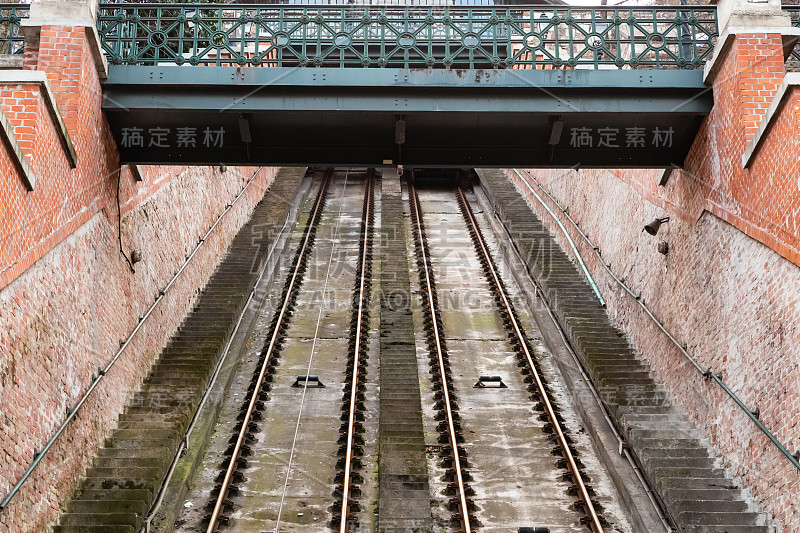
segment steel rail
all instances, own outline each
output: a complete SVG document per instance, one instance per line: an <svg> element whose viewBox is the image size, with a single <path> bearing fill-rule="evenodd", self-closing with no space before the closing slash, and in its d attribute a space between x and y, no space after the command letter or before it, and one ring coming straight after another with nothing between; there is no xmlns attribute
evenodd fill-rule
<svg viewBox="0 0 800 533"><path fill-rule="evenodd" d="M240 430L216 501L209 522L207 533L213 533L216 529L224 501L232 479L243 443L245 439L255 406L258 400L260 388L263 384L276 345L281 334L281 326L288 310L294 288L299 277L304 255L313 234L312 228L318 217L333 171L329 169L319 190L315 203L313 212L310 217L298 257L285 293L285 297L275 324L266 353L253 389L246 413Z"/></svg>
<svg viewBox="0 0 800 533"><path fill-rule="evenodd" d="M428 259L425 250L425 238L422 227L422 214L414 185L409 181L409 197L410 207L414 210L416 221L416 229L422 261L425 284L424 290L431 313L431 320L438 361L438 367L442 384L442 390L447 420L450 443L452 450L457 485L459 493L461 515L465 533L471 533L471 529L464 485L453 417L451 406L442 348L440 343L439 330L428 264Z"/></svg>
<svg viewBox="0 0 800 533"><path fill-rule="evenodd" d="M362 218L363 233L359 288L359 301L355 337L353 368L353 376L351 387L348 426L348 434L345 461L345 469L343 485L342 508L339 533L348 533L347 521L349 513L348 504L350 485L351 465L353 454L353 441L355 430L356 402L358 384L359 368L359 354L361 347L361 341L368 261L368 249L371 231L370 217L373 207L373 192L374 182L371 171L368 171L368 179L366 195L366 202Z"/></svg>
<svg viewBox="0 0 800 533"><path fill-rule="evenodd" d="M198 243L179 268L164 288L160 290L154 302L140 319L135 327L121 345L119 349L104 368L98 368L98 374L75 406L68 413L67 417L47 442L41 450L34 454L34 460L17 483L0 503L0 510L5 509L27 480L70 423L75 419L79 411L93 392L131 344L134 338L157 307L165 298L167 293L198 252L225 215L234 207L264 167L259 167L233 200L217 217L206 233L198 239Z"/></svg>
<svg viewBox="0 0 800 533"><path fill-rule="evenodd" d="M536 369L526 341L509 301L489 252L471 209L461 188L457 188L457 195L462 211L470 226L475 236L475 241L479 246L482 255L491 274L496 293L501 297L503 305L518 341L520 348L523 352L532 376L535 381L542 403L549 418L578 490L592 529L596 533L602 533L604 530L587 490L579 470L551 404L546 390Z"/></svg>
<svg viewBox="0 0 800 533"><path fill-rule="evenodd" d="M630 453L627 441L620 434L613 422L608 407L602 399L595 385L586 372L557 317L554 310L546 298L542 287L535 279L528 264L523 260L523 256L507 227L503 223L498 213L494 210L495 223L500 226L505 235L510 246L510 252L523 267L543 307L558 333L562 343L572 360L584 383L588 388L608 427L619 444L619 453L625 457L645 492L667 533L671 533L677 530L670 522L671 519L666 516L662 506L649 483L643 476L641 469Z"/></svg>

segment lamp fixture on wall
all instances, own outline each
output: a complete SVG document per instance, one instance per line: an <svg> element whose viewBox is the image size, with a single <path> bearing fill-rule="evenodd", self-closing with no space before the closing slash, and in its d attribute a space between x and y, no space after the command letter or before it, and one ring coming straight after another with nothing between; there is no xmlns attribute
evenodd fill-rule
<svg viewBox="0 0 800 533"><path fill-rule="evenodd" d="M663 223L669 222L669 217L665 217L663 218L659 218L655 219L643 227L643 231L646 231L649 235L654 236L658 233L659 229Z"/></svg>

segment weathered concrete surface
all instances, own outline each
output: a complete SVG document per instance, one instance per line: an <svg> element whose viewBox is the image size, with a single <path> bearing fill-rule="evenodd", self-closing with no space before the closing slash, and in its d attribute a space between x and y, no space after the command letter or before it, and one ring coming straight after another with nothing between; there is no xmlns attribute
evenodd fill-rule
<svg viewBox="0 0 800 533"><path fill-rule="evenodd" d="M648 363L639 358L622 332L611 323L605 311L599 305L591 290L565 253L531 210L522 196L502 171L479 170L481 181L495 208L517 244L536 282L541 285L568 337L643 468L644 472L675 522L686 531L733 532L741 531L764 532L768 530L764 516L751 506L735 481L718 467L718 460L708 442L700 437L685 412L677 408L665 389L653 379Z"/></svg>
<svg viewBox="0 0 800 533"><path fill-rule="evenodd" d="M0 54L0 70L5 70L20 69L23 64L23 58L21 55L5 54Z"/></svg>
<svg viewBox="0 0 800 533"><path fill-rule="evenodd" d="M559 479L565 471L556 467L550 443L527 392L495 303L452 191L419 191L452 370L470 466L468 470L474 479L470 484L476 493L473 498L479 509L475 514L482 524L481 531L513 531L522 526L548 526L552 532L570 532L582 529L580 522L581 514L569 508L577 500L566 493L570 484ZM581 459L586 465L606 517L614 526L608 530L633 531L617 502L617 496L572 410L566 407L562 411L579 450ZM511 277L504 277L526 331L531 335L536 353L541 361L549 356ZM545 362L546 377L553 385L559 406L571 402L554 367ZM472 387L481 375L500 375L508 389ZM494 236L484 231L488 246L495 248ZM496 263L506 269L502 257L495 254ZM476 219L482 220L482 213L476 208Z"/></svg>
<svg viewBox="0 0 800 533"><path fill-rule="evenodd" d="M310 176L303 179L298 188L296 197L292 200L290 188L275 188L271 191L273 203L289 204L288 213L283 226L271 225L258 228L255 232L265 232L272 240L267 253L267 261L262 279L253 289L254 295L235 335L231 340L231 345L204 407L198 415L198 420L166 489L162 503L152 521L150 531L154 533L173 533L178 518L185 511L184 504L186 496L194 482L199 469L203 468L203 461L221 411L238 371L246 360L241 354L246 353L258 318L265 308L272 309L270 299L270 287L283 281L287 259L292 254L288 248L301 207L313 180ZM306 168L287 169L281 178L295 180L304 176ZM275 217L279 215L281 209L276 209Z"/></svg>
<svg viewBox="0 0 800 533"><path fill-rule="evenodd" d="M384 173L382 196L381 281L380 403L379 468L380 499L378 509L380 532L431 532L430 499L423 430L419 381L415 348L415 332L411 310L409 265L407 261L407 244L400 183L396 175L389 177Z"/></svg>
<svg viewBox="0 0 800 533"><path fill-rule="evenodd" d="M335 174L300 293L263 417L244 476L246 480L239 484L241 494L232 498L235 504L231 526L237 532L259 532L275 528L279 508L285 491L280 527L282 531L323 531L328 529L336 468L340 420L354 276L353 259L358 253L358 239L364 188L363 176L348 175L345 188L345 172ZM212 488L239 408L254 368L257 354L269 332L271 309L265 307L245 356L250 364L244 364L223 413L198 483L187 499L187 510L181 518L177 531L199 531ZM326 388L307 388L300 413L303 388L291 388L297 375L318 375ZM293 239L294 244L299 243L303 225L314 196L312 191ZM371 477L367 473L374 458L374 435L371 452L367 446L364 485L369 485ZM282 278L274 293L277 299L283 284ZM369 523L370 512L359 514ZM371 504L362 500L362 505L369 510ZM290 454L292 467L287 479ZM297 440L291 454L297 428Z"/></svg>
<svg viewBox="0 0 800 533"><path fill-rule="evenodd" d="M113 532L118 525L123 529L139 527L158 490L183 433L198 403L215 364L256 279L259 263L264 260L275 232L266 231L254 233L253 228L280 227L289 207L276 197L267 196L256 207L250 220L235 237L228 253L203 291L194 310L189 314L153 367L149 376L121 416L117 427L85 474L82 484L54 529L58 533L76 533L90 526L97 526ZM302 170L285 170L275 185L275 192L291 196L296 190L302 176ZM253 253L261 257L254 262Z"/></svg>

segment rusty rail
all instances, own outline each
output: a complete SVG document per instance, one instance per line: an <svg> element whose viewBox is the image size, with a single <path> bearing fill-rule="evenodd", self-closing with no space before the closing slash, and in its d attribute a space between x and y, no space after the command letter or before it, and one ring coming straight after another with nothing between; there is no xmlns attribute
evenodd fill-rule
<svg viewBox="0 0 800 533"><path fill-rule="evenodd" d="M319 190L309 222L306 228L302 244L297 254L293 270L284 290L284 298L279 311L276 316L272 333L268 344L263 353L261 366L253 387L246 412L223 479L208 524L207 533L213 533L217 528L227 494L234 476L241 453L258 400L261 388L268 373L276 349L279 345L286 318L296 293L305 263L304 259L310 250L315 233L315 227L319 221L330 181L333 171L329 169Z"/></svg>
<svg viewBox="0 0 800 533"><path fill-rule="evenodd" d="M602 533L604 530L581 474L549 398L548 392L541 378L529 349L528 344L498 273L472 211L461 188L457 188L456 194L459 205L466 220L474 243L485 267L493 289L500 298L502 307L506 314L517 344L524 357L528 367L529 373L535 384L542 404L572 476L591 528L596 533Z"/></svg>
<svg viewBox="0 0 800 533"><path fill-rule="evenodd" d="M369 286L368 279L370 275L372 233L374 214L373 198L374 192L373 169L369 169L367 179L367 187L362 215L362 238L360 255L357 299L359 305L354 309L356 322L351 328L353 332L353 340L352 379L350 383L347 435L342 496L341 513L339 528L340 533L349 533L349 520L351 512L350 506L351 476L354 470L354 451L355 445L357 408L360 402L358 398L360 368L362 363L361 352L366 350L363 343L366 339L367 305L369 298Z"/></svg>
<svg viewBox="0 0 800 533"><path fill-rule="evenodd" d="M424 229L422 223L422 215L415 187L412 180L409 184L409 200L412 213L412 223L416 234L417 248L420 258L419 264L420 268L421 288L431 315L432 334L428 338L432 338L438 364L439 377L441 381L442 397L446 419L450 446L452 450L453 466L459 503L458 507L463 533L471 533L472 529L467 500L467 494L456 433L453 410L448 383L448 374L445 363L445 355L440 337L441 333L430 269L430 264L426 249Z"/></svg>

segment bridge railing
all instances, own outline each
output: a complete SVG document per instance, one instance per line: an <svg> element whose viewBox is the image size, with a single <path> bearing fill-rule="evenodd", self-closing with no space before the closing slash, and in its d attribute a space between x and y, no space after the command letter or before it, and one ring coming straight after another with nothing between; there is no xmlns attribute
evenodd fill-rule
<svg viewBox="0 0 800 533"><path fill-rule="evenodd" d="M27 18L29 14L30 6L25 4L0 4L0 54L22 54L24 51L24 38L20 32L20 23L22 18Z"/></svg>
<svg viewBox="0 0 800 533"><path fill-rule="evenodd" d="M793 27L800 27L800 5L793 5L789 6L782 6L783 10L788 12L791 17ZM793 50L790 55L790 59L796 62L800 62L800 44L798 44Z"/></svg>
<svg viewBox="0 0 800 533"><path fill-rule="evenodd" d="M97 21L104 49L112 64L147 65L290 66L434 68L472 69L477 68L572 68L579 69L650 68L661 69L698 68L711 57L718 32L715 8L706 6L657 6L595 7L499 5L485 6L288 5L138 4L101 4Z"/></svg>

